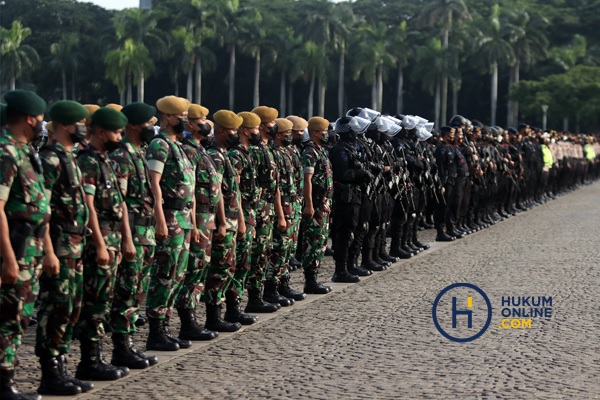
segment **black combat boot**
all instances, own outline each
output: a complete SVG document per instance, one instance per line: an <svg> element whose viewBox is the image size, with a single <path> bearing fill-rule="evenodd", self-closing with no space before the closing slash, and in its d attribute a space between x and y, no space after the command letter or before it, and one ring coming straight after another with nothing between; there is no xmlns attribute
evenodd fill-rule
<svg viewBox="0 0 600 400"><path fill-rule="evenodd" d="M155 356L149 356L145 355L142 351L138 350L134 345L133 340L133 335L131 332L128 336L128 345L132 352L136 354L139 357L147 360L150 366L154 365L158 363L158 358Z"/></svg>
<svg viewBox="0 0 600 400"><path fill-rule="evenodd" d="M237 323L232 323L224 321L221 317L221 309L220 305L206 304L206 321L205 328L212 331L223 332L235 332L241 328L241 324L236 322Z"/></svg>
<svg viewBox="0 0 600 400"><path fill-rule="evenodd" d="M331 286L324 285L318 282L317 277L317 271L309 270L304 271L305 280L304 293L309 294L329 294L332 290Z"/></svg>
<svg viewBox="0 0 600 400"><path fill-rule="evenodd" d="M332 277L332 282L347 283L355 283L360 282L360 277L356 275L350 274L347 270L345 264L336 260L335 267L335 271Z"/></svg>
<svg viewBox="0 0 600 400"><path fill-rule="evenodd" d="M454 239L456 238L446 233L443 228L438 228L437 231L437 235L435 240L438 241L447 242L456 240Z"/></svg>
<svg viewBox="0 0 600 400"><path fill-rule="evenodd" d="M186 349L191 347L192 346L192 342L190 340L180 339L171 334L169 327L170 317L166 316L163 321L163 326L165 334L168 340L177 344L178 344L180 349Z"/></svg>
<svg viewBox="0 0 600 400"><path fill-rule="evenodd" d="M429 245L424 243L420 242L416 236L414 236L413 239L412 244L422 249L422 251L428 250L430 247Z"/></svg>
<svg viewBox="0 0 600 400"><path fill-rule="evenodd" d="M131 369L144 369L150 366L149 361L135 353L130 346L130 339L129 334L112 332L113 350L111 364L120 367L127 367Z"/></svg>
<svg viewBox="0 0 600 400"><path fill-rule="evenodd" d="M42 396L37 393L24 393L18 390L17 389L14 380L14 370L10 370L0 369L0 399L5 400L41 400Z"/></svg>
<svg viewBox="0 0 600 400"><path fill-rule="evenodd" d="M116 380L124 376L124 370L113 365L106 363L103 358L101 352L100 341L92 341L86 338L82 340L80 338L81 348L81 360L77 367L76 374L76 379L89 380L94 380L103 381ZM130 372L126 369L127 374Z"/></svg>
<svg viewBox="0 0 600 400"><path fill-rule="evenodd" d="M295 258L293 256L289 263L288 268L290 272L293 271L294 271L302 267L302 263Z"/></svg>
<svg viewBox="0 0 600 400"><path fill-rule="evenodd" d="M271 279L266 279L264 283L264 290L263 299L270 303L277 303L284 307L291 306L296 302L292 299L289 299L281 295L278 291L278 286L276 282Z"/></svg>
<svg viewBox="0 0 600 400"><path fill-rule="evenodd" d="M374 251L374 255L376 252L379 256L379 258L383 260L391 263L395 263L399 261L401 257L394 257L387 253L386 249L386 245L385 236L382 237L376 241L376 245Z"/></svg>
<svg viewBox="0 0 600 400"><path fill-rule="evenodd" d="M262 295L260 288L248 288L248 301L246 306L244 312L249 313L271 313L277 311L282 307L278 304L274 304L270 303L264 301Z"/></svg>
<svg viewBox="0 0 600 400"><path fill-rule="evenodd" d="M414 255L410 252L407 252L402 249L401 244L399 239L395 240L393 238L390 249L390 253L389 253L391 257L397 257L401 259L408 259L412 257Z"/></svg>
<svg viewBox="0 0 600 400"><path fill-rule="evenodd" d="M258 319L257 317L249 314L247 314L241 311L240 306L241 300L237 297L235 297L230 299L226 299L226 311L224 315L224 320L228 322L235 323L239 323L242 325L250 325L256 323Z"/></svg>
<svg viewBox="0 0 600 400"><path fill-rule="evenodd" d="M149 334L147 339L146 348L147 350L168 351L176 351L180 349L179 344L171 341L167 337L164 330L163 321L159 319L148 317L149 325Z"/></svg>
<svg viewBox="0 0 600 400"><path fill-rule="evenodd" d="M387 266L377 263L372 259L373 249L363 248L361 260L361 268L372 271L381 271L386 270Z"/></svg>
<svg viewBox="0 0 600 400"><path fill-rule="evenodd" d="M178 314L180 318L181 322L180 332L178 337L180 340L203 341L215 339L218 335L218 332L209 331L197 322L194 310L185 308L177 308Z"/></svg>
<svg viewBox="0 0 600 400"><path fill-rule="evenodd" d="M40 358L40 362L42 374L40 386L37 390L39 394L61 396L67 396L76 395L82 392L82 388L74 384L65 378L63 371L59 362L58 357L50 356L44 356Z"/></svg>
<svg viewBox="0 0 600 400"><path fill-rule="evenodd" d="M136 328L137 327L141 327L146 325L147 324L147 320L144 316L140 315L138 315L138 317L135 323Z"/></svg>
<svg viewBox="0 0 600 400"><path fill-rule="evenodd" d="M58 358L59 363L62 371L63 377L74 385L80 387L84 393L89 391L94 388L93 383L86 381L82 381L76 378L69 374L67 366L67 358L65 354L61 354Z"/></svg>
<svg viewBox="0 0 600 400"><path fill-rule="evenodd" d="M346 270L349 274L354 275L361 277L362 276L363 277L372 275L373 271L371 270L360 267L357 264L358 255L355 255L357 256L348 259L347 267Z"/></svg>
<svg viewBox="0 0 600 400"><path fill-rule="evenodd" d="M296 301L300 301L306 299L306 294L303 292L297 291L291 288L289 283L290 279L289 273L281 277L279 284L278 290L281 295L287 298L292 299Z"/></svg>

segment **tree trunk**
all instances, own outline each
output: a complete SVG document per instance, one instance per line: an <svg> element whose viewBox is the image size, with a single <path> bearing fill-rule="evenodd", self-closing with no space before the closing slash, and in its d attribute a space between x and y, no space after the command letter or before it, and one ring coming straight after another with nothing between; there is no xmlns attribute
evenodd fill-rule
<svg viewBox="0 0 600 400"><path fill-rule="evenodd" d="M71 79L71 96L72 100L75 100L76 98L76 94L75 77L75 72L72 72Z"/></svg>
<svg viewBox="0 0 600 400"><path fill-rule="evenodd" d="M280 81L280 97L279 112L283 115L287 114L286 113L286 81L286 75L285 71L281 70Z"/></svg>
<svg viewBox="0 0 600 400"><path fill-rule="evenodd" d="M514 65L510 67L509 72L508 94L507 109L507 114L506 125L507 127L514 126L513 119L514 119L513 110L514 108L513 103L515 103L511 99L512 88L514 84L515 67Z"/></svg>
<svg viewBox="0 0 600 400"><path fill-rule="evenodd" d="M261 68L261 57L260 48L259 48L256 55L255 60L254 84L253 101L253 107L258 107L260 103L260 92L259 92Z"/></svg>
<svg viewBox="0 0 600 400"><path fill-rule="evenodd" d="M235 75L236 53L236 48L234 43L230 47L230 56L229 79L229 109L232 110L234 109L235 95Z"/></svg>
<svg viewBox="0 0 600 400"><path fill-rule="evenodd" d="M345 79L344 81L345 69L345 41L342 40L340 47L340 55L338 77L338 115L343 115L344 91L344 87Z"/></svg>
<svg viewBox="0 0 600 400"><path fill-rule="evenodd" d="M293 90L294 86L293 82L290 82L289 85L288 93L287 110L289 115L294 114L293 109Z"/></svg>
<svg viewBox="0 0 600 400"><path fill-rule="evenodd" d="M514 102L513 100L513 123L515 126L518 124L519 114L519 103L516 99ZM515 84L519 83L520 79L520 60L517 59L517 61L515 67L514 84Z"/></svg>
<svg viewBox="0 0 600 400"><path fill-rule="evenodd" d="M458 115L458 84L453 84L452 87L452 115Z"/></svg>
<svg viewBox="0 0 600 400"><path fill-rule="evenodd" d="M62 86L62 90L63 100L67 100L67 86L66 71L64 68L61 70Z"/></svg>
<svg viewBox="0 0 600 400"><path fill-rule="evenodd" d="M10 90L15 90L16 84L16 78L14 73L13 73L10 78L9 85Z"/></svg>
<svg viewBox="0 0 600 400"><path fill-rule="evenodd" d="M377 106L376 110L380 112L382 111L383 91L383 65L378 66L377 81Z"/></svg>
<svg viewBox="0 0 600 400"><path fill-rule="evenodd" d="M371 79L372 80L371 87L371 108L375 110L377 109L377 71L375 68Z"/></svg>
<svg viewBox="0 0 600 400"><path fill-rule="evenodd" d="M195 92L196 94L195 100L196 104L201 104L202 92L202 68L201 61L200 57L197 57L195 66L196 84Z"/></svg>
<svg viewBox="0 0 600 400"><path fill-rule="evenodd" d="M193 97L193 66L190 66L190 67L187 74L186 91L186 96L188 100L192 101Z"/></svg>
<svg viewBox="0 0 600 400"><path fill-rule="evenodd" d="M440 114L441 120L444 124L447 119L448 88L448 80L447 67L448 66L444 65L442 76L441 89L441 99ZM450 28L448 27L444 29L443 40L443 46L444 50L447 50L449 46L449 34ZM451 12L448 17L449 17L449 26L451 26Z"/></svg>
<svg viewBox="0 0 600 400"><path fill-rule="evenodd" d="M398 63L398 82L397 89L396 110L396 114L401 114L403 109L403 91L404 81L403 72L403 68L400 63L399 65Z"/></svg>
<svg viewBox="0 0 600 400"><path fill-rule="evenodd" d="M175 71L174 80L174 95L178 97L179 95L178 75L178 71Z"/></svg>
<svg viewBox="0 0 600 400"><path fill-rule="evenodd" d="M563 120L563 130L564 132L568 132L569 130L569 117L564 117Z"/></svg>
<svg viewBox="0 0 600 400"><path fill-rule="evenodd" d="M491 86L491 113L490 122L491 126L496 125L497 99L498 95L498 66L497 62L492 63Z"/></svg>
<svg viewBox="0 0 600 400"><path fill-rule="evenodd" d="M128 104L132 102L132 78L131 74L128 74L127 79L127 100L126 98L127 104Z"/></svg>
<svg viewBox="0 0 600 400"><path fill-rule="evenodd" d="M123 91L119 93L119 94L120 103L118 104L124 104L125 102L125 92Z"/></svg>
<svg viewBox="0 0 600 400"><path fill-rule="evenodd" d="M314 94L315 80L315 68L313 68L311 75L311 79L308 97L307 117L310 118L313 116Z"/></svg>
<svg viewBox="0 0 600 400"><path fill-rule="evenodd" d="M320 116L324 116L325 99L326 89L326 84L323 77L319 77L318 88L319 86L318 101L318 115Z"/></svg>
<svg viewBox="0 0 600 400"><path fill-rule="evenodd" d="M434 108L435 122L435 126L440 126L440 103L441 99L440 98L441 87L440 81L436 81L435 96Z"/></svg>
<svg viewBox="0 0 600 400"><path fill-rule="evenodd" d="M140 73L138 88L138 102L144 102L145 94L145 75L143 69Z"/></svg>

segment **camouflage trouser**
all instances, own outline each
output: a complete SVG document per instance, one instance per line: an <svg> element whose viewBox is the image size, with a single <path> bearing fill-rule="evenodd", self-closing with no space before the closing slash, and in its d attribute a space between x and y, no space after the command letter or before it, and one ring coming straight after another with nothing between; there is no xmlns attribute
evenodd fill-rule
<svg viewBox="0 0 600 400"><path fill-rule="evenodd" d="M293 208L294 212L292 216L292 223L291 221L292 227L292 243L290 251L290 259L296 255L297 250L299 243L298 244L302 215L302 200L299 200L293 204Z"/></svg>
<svg viewBox="0 0 600 400"><path fill-rule="evenodd" d="M145 297L140 297L140 293L142 284L142 279L148 272L153 260L154 254L154 246L140 245L136 243L136 257L132 260L125 260L124 258L118 268L110 317L113 332L120 333L131 333L136 332L135 322L138 320L138 311L140 304L144 302Z"/></svg>
<svg viewBox="0 0 600 400"><path fill-rule="evenodd" d="M285 217L290 223L290 227L284 231L280 231L277 227L273 227L273 244L269 259L265 278L272 281L278 282L280 277L288 274L289 261L293 253L291 252L293 244L293 235L294 227L293 214Z"/></svg>
<svg viewBox="0 0 600 400"><path fill-rule="evenodd" d="M318 271L319 267L324 255L329 231L329 212L318 209L316 209L312 219L302 218L302 233L303 237L302 248L303 256L302 265L305 271Z"/></svg>
<svg viewBox="0 0 600 400"><path fill-rule="evenodd" d="M236 270L233 279L233 283L239 295L239 299L242 300L244 289L246 285L246 279L251 267L251 250L255 228L253 225L246 224L246 231L242 238L236 238Z"/></svg>
<svg viewBox="0 0 600 400"><path fill-rule="evenodd" d="M200 301L204 288L204 284L207 278L208 268L211 258L212 249L213 231L203 226L199 226L200 241L197 243L191 243L190 246L189 258L185 275L182 281L174 291L175 303L175 307L194 310Z"/></svg>
<svg viewBox="0 0 600 400"><path fill-rule="evenodd" d="M104 337L105 333L103 322L104 317L110 312L117 272L118 263L118 252L114 250L108 249L109 257L109 262L103 266L98 265L96 258L96 247L92 240L86 244L83 254L83 288L84 292L81 312L79 320L80 336L92 341L97 341Z"/></svg>
<svg viewBox="0 0 600 400"><path fill-rule="evenodd" d="M248 274L247 285L250 288L262 288L264 279L265 272L267 267L272 247L273 233L273 203L269 203L262 199L260 199L257 206L256 225L256 234L252 243L251 264L251 268Z"/></svg>
<svg viewBox="0 0 600 400"><path fill-rule="evenodd" d="M211 260L208 268L206 281L204 289L203 298L206 304L217 305L221 303L225 296L225 292L228 291L228 296L239 297L237 290L234 285L230 288L236 268L236 256L235 252L236 248L237 221L227 218L227 222L229 227L224 238L220 240L213 236Z"/></svg>
<svg viewBox="0 0 600 400"><path fill-rule="evenodd" d="M41 257L33 257L29 256L18 260L19 270L16 283L12 284L1 283L0 288L0 368L3 370L12 370L14 367L14 361L17 350L21 343L21 337L28 325L33 312L35 302L39 288L38 278L41 270Z"/></svg>
<svg viewBox="0 0 600 400"><path fill-rule="evenodd" d="M60 258L60 270L58 275L53 276L43 271L40 279L40 306L37 319L36 356L50 355L54 356L69 353L74 327L77 323L80 315L83 295L83 262L81 258Z"/></svg>
<svg viewBox="0 0 600 400"><path fill-rule="evenodd" d="M186 230L182 229L177 225L169 225L168 236L166 239L157 239L154 261L150 273L150 280L147 299L146 312L150 318L164 319L166 316L170 316L172 312L171 308L174 301L173 293L179 282L181 282L185 273L188 261L190 244L190 236L191 230Z"/></svg>

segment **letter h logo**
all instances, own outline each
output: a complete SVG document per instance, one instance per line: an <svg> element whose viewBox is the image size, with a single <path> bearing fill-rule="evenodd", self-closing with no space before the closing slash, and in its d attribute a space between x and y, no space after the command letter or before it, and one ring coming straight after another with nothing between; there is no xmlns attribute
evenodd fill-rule
<svg viewBox="0 0 600 400"><path fill-rule="evenodd" d="M457 328L457 315L468 315L468 328L471 329L472 327L472 318L473 310L457 310L457 298L452 296L452 328L455 329ZM472 308L472 298L470 295L467 300L467 306L469 309Z"/></svg>

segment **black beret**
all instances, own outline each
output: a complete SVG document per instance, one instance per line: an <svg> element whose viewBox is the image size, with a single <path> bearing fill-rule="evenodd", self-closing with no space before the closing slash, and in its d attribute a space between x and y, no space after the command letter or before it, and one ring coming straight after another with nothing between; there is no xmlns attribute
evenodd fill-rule
<svg viewBox="0 0 600 400"><path fill-rule="evenodd" d="M56 103L52 106L48 113L52 121L68 125L74 124L85 119L88 114L88 110L81 104L77 102L68 100L64 100Z"/></svg>
<svg viewBox="0 0 600 400"><path fill-rule="evenodd" d="M33 116L41 115L45 113L47 104L42 98L32 91L22 90L18 89L7 92L4 96L7 105L7 109L18 113Z"/></svg>
<svg viewBox="0 0 600 400"><path fill-rule="evenodd" d="M127 104L121 111L127 118L129 123L134 125L141 124L149 121L156 113L156 108L153 106L144 103L138 102Z"/></svg>

